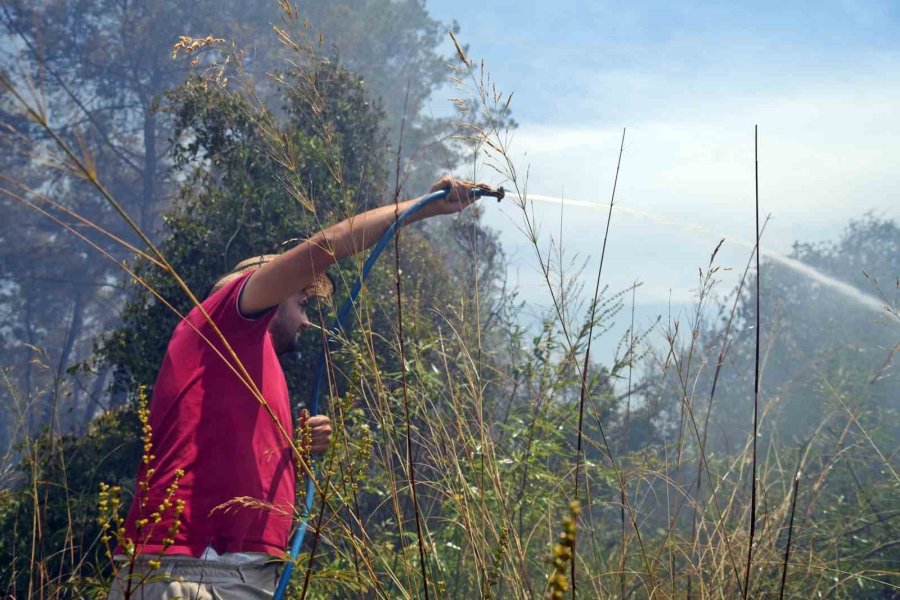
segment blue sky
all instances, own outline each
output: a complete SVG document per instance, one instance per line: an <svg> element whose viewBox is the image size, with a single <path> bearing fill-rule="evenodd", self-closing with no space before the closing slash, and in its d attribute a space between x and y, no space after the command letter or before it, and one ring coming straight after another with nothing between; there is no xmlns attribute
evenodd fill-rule
<svg viewBox="0 0 900 600"><path fill-rule="evenodd" d="M637 279L645 283L638 293L639 320L691 306L698 267L704 264L720 236L727 236L721 263L736 270L723 276L722 293L735 285L734 274L747 261L747 249L738 242L753 238L753 126L760 126L760 200L763 213L773 215L762 245L786 253L793 241L833 240L851 218L868 210L885 217L900 218L900 6L900 2L739 3L705 2L461 2L428 2L430 13L444 22L458 21L472 58L483 59L496 84L506 92L516 92L511 106L521 127L513 135L512 154L529 167L531 193L598 203L608 201L622 127L628 128L616 202L632 213L614 213L606 265L606 281L616 290ZM605 211L535 203L535 216L544 224L543 247L562 230L568 257L587 262L586 278L594 280ZM540 282L533 254L518 229L522 215L511 204L486 207L485 222L498 230L524 297L536 310L550 301ZM447 93L435 95L433 112L445 112Z"/></svg>
<svg viewBox="0 0 900 600"><path fill-rule="evenodd" d="M831 2L811 3L757 2L751 3L723 2L477 2L464 0L455 2L428 2L429 11L444 23L456 19L462 27L461 38L470 45L471 55L485 59L498 83L518 92L517 114L524 121L613 122L639 108L649 109L661 100L651 92L682 86L687 89L699 84L715 96L723 93L765 94L768 88L790 89L803 83L796 74L840 84L842 77L874 62L897 59L900 16L900 2ZM607 102L601 112L588 106L594 100Z"/></svg>

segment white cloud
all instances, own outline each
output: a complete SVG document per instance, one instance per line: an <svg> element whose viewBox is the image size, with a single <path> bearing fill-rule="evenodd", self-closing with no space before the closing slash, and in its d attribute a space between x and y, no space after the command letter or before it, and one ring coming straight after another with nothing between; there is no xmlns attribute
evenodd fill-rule
<svg viewBox="0 0 900 600"><path fill-rule="evenodd" d="M753 124L760 124L760 183L762 208L786 226L803 222L808 225L841 223L864 210L888 210L900 204L892 200L900 180L896 158L900 153L900 119L896 119L900 82L861 78L839 87L811 84L804 93L785 96L719 98L718 102L705 102L706 109L698 113L684 97L671 111L661 103L658 114L635 115L635 126L629 127L618 195L621 202L663 214L701 221L707 227L720 226L726 233L735 220L752 213L753 183ZM607 200L612 182L621 129L606 127L560 127L524 123L516 133L512 150L515 155L526 154L530 167L530 189L542 194L561 195L590 201ZM803 226L799 230L813 232L815 227Z"/></svg>
<svg viewBox="0 0 900 600"><path fill-rule="evenodd" d="M623 288L636 279L646 282L638 297L644 304L685 303L693 299L698 267L705 266L719 234L751 241L753 236L753 124L760 124L760 209L772 215L763 246L786 253L794 240L834 239L849 219L871 209L886 217L900 217L900 175L896 157L900 155L900 124L896 108L900 79L850 75L793 86L787 92L770 91L765 96L727 95L706 98L703 88L679 91L676 98L658 100L655 111L643 106L621 125L629 126L616 203L659 218L649 219L633 213L614 213L604 278L615 288ZM600 203L609 201L622 129L605 125L579 127L524 123L515 134L511 153L526 157L530 167L529 190L534 193ZM525 299L543 305L549 301L535 269L533 254L522 234L511 225L522 217L510 204L487 211L486 221L501 231L501 242L516 257ZM585 275L594 278L606 216L604 211L588 211L570 204L563 214L564 244L570 254L593 257ZM726 242L720 261L735 270L725 276L723 288L731 287L747 259L747 248ZM560 207L535 204L535 215L542 226L543 244L559 234ZM696 228L659 224L665 220L700 225Z"/></svg>

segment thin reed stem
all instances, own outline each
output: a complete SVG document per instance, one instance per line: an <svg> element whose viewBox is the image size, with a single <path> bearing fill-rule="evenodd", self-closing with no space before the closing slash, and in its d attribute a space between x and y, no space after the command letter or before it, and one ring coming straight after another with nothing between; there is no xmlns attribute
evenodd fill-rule
<svg viewBox="0 0 900 600"><path fill-rule="evenodd" d="M791 506L788 529L788 534L785 551L779 590L779 600L783 600L787 577L793 533L795 512L797 500L799 485L801 474L800 466L799 464L794 477L792 492Z"/></svg>
<svg viewBox="0 0 900 600"><path fill-rule="evenodd" d="M590 354L596 311L600 288L600 284L608 239L612 213L623 151L626 129L623 128L616 170L602 246L594 293L592 298L588 332L583 366L581 376L581 382L577 431L577 440L574 475L574 501L579 501L579 471L582 451L584 406L587 393ZM571 588L572 598L576 598L576 563L577 549L573 540L572 549L572 559L570 565Z"/></svg>
<svg viewBox="0 0 900 600"><path fill-rule="evenodd" d="M420 561L420 569L425 599L429 600L429 588L425 544L417 495L415 469L413 454L412 439L411 414L409 404L409 386L408 382L404 333L402 298L402 281L400 263L400 232L402 228L398 227L394 238L395 260L395 287L397 303L397 330L403 396L405 428L406 432L406 456L408 476L415 520ZM404 116L401 122L396 160L394 201L395 207L395 221L399 221L399 199L401 188L401 168L402 146L409 92L409 81L407 84L404 111Z"/></svg>
<svg viewBox="0 0 900 600"><path fill-rule="evenodd" d="M754 134L755 170L755 210L756 236L756 265L755 332L754 392L751 459L752 463L750 517L748 546L743 595L744 600L748 599L750 588L750 579L754 540L756 529L757 501L757 451L760 366L760 248L759 199L758 156L758 126L755 126Z"/></svg>
<svg viewBox="0 0 900 600"><path fill-rule="evenodd" d="M622 441L623 455L629 455L629 442L628 437L629 431L632 396L632 381L634 361L635 341L634 323L635 315L635 305L637 282L632 288L630 329L629 330L629 344L628 348L629 360L625 416ZM627 556L626 522L625 507L625 492L624 484L620 494L621 553L619 565L620 593L620 598L624 600L626 596L626 585L625 568Z"/></svg>

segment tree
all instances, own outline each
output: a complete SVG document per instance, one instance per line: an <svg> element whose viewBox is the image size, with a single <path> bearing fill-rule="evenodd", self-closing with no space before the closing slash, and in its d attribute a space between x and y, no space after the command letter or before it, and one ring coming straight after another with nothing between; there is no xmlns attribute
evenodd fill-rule
<svg viewBox="0 0 900 600"><path fill-rule="evenodd" d="M171 47L179 35L210 26L219 6L218 2L186 5L150 1L134 3L97 2L5 3L0 12L5 27L4 46L15 50L4 56L3 72L22 90L37 89L50 117L48 125L71 147L80 148L96 167L102 182L151 237L157 226L157 216L171 197L173 186L168 177L172 120L158 108L166 90L183 82L189 70L186 61L171 61ZM12 354L3 353L2 364L14 367L28 398L39 389L55 388L53 381L34 369L22 342L46 351L57 375L91 354L95 337L114 322L122 297L116 292L125 283L116 267L45 217L14 201L9 194L3 196L7 230L0 252L20 259L5 262L4 283L10 291L3 308L17 328L3 332ZM6 191L30 198L46 208L40 197L46 196L132 242L136 239L91 186L65 170L48 169L44 157L60 153L45 129L8 111L3 118L12 127L8 142L13 154L25 159L10 167L1 185ZM99 373L93 380L82 370L66 409L52 416L54 398L42 392L28 416L32 428L58 417L59 428L82 427L105 404L98 399L106 375ZM234 23L253 23L251 7L236 3L229 6L235 17L222 23L226 32ZM100 237L93 238L102 248L124 258L117 246Z"/></svg>
<svg viewBox="0 0 900 600"><path fill-rule="evenodd" d="M360 74L367 83L367 97L386 108L384 144L398 145L400 122L405 120L402 163L407 164L404 193L415 195L438 171L456 166L460 154L451 138L456 129L450 119L431 119L426 110L427 98L447 81L447 59L437 51L445 27L430 17L423 2L376 0L302 5L304 13L285 20L287 4L233 1L181 4L151 0L129 3L75 1L37 4L15 0L0 7L6 49L0 68L24 90L31 82L41 93L55 128L72 147L84 147L91 156L103 183L154 240L160 239L160 216L178 194L171 143L176 134L175 112L166 109L166 92L184 82L191 68L187 60L171 60L172 48L181 35L222 37L243 51L246 74L264 102L278 105L277 87L265 73L282 70L287 50L271 32L272 23L315 42L320 31L325 47L318 50ZM94 338L115 324L125 281L116 267L92 251L82 252L80 242L5 195L3 210L12 217L4 220L0 251L10 260L4 262L2 312L17 327L4 329L2 364L13 366L24 388L45 387L44 376L33 369L23 344L46 348L52 362L63 370L90 357ZM91 188L63 171L50 172L30 155L52 145L46 132L9 111L1 116L17 135L5 138L10 155L21 159L3 166L9 177L0 188L22 194L10 181L19 182L52 198L131 241L136 240ZM106 403L99 395L108 374L79 371L76 391L62 415L62 427L82 427ZM34 423L45 422L50 399L37 402ZM120 258L126 256L101 237L94 240ZM383 168L395 161L391 152L379 152ZM36 254L22 252L22 247L42 249Z"/></svg>
<svg viewBox="0 0 900 600"><path fill-rule="evenodd" d="M900 229L894 221L868 215L850 222L838 241L815 244L796 243L789 258L814 269L813 275L782 260L762 261L759 302L761 345L758 457L754 459L748 450L752 434L756 345L756 275L751 272L738 297L732 323L729 307L721 307L716 317L699 325L697 338L684 350L675 341L666 372L652 370L644 385L655 393L647 396L647 407L653 399L661 409L663 425L672 424L670 455L676 452L685 468L677 474L683 486L701 499L712 494L704 473L727 474L736 482L733 513L740 515L750 503L750 460L758 460L759 523L778 518L792 492L786 483L798 476L795 555L828 556L846 573L897 572L891 551L896 539L897 458L893 450L900 427L898 382L892 360L900 335L897 276L900 271ZM867 597L888 597L890 593L880 582L857 581ZM828 281L848 283L870 299L837 291ZM817 584L816 576L794 582L795 589L807 591ZM727 348L720 369L716 366L723 346ZM686 373L690 354L695 365Z"/></svg>
<svg viewBox="0 0 900 600"><path fill-rule="evenodd" d="M850 222L838 241L815 244L796 243L790 257L832 278L849 284L875 300L868 304L838 292L832 288L777 261L763 261L760 304L763 359L761 401L772 410L763 435L775 437L781 444L803 441L831 410L844 410L843 402L862 403L876 410L897 410L897 381L888 359L900 338L900 321L876 306L883 293L882 303L897 305L896 275L900 270L900 229L895 222L868 216ZM723 367L712 419L717 442L733 446L747 434L753 387L754 332L749 326L755 318L755 281L750 278L738 305L736 335ZM703 337L711 348L721 343L723 331L716 324Z"/></svg>

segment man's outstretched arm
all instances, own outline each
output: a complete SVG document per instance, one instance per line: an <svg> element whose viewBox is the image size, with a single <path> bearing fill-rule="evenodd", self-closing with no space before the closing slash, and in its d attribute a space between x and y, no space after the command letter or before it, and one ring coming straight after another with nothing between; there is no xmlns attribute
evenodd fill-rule
<svg viewBox="0 0 900 600"><path fill-rule="evenodd" d="M358 253L374 245L393 223L397 215L414 205L421 197L399 203L382 206L349 218L314 235L309 239L269 262L253 273L247 282L240 297L240 309L243 314L256 314L279 304L290 297L313 285L317 276L338 260ZM441 189L449 189L449 193L444 199L430 203L415 215L409 222L416 221L443 214L451 214L462 210L475 200L469 194L477 187L474 183L445 176L432 187L432 192Z"/></svg>

